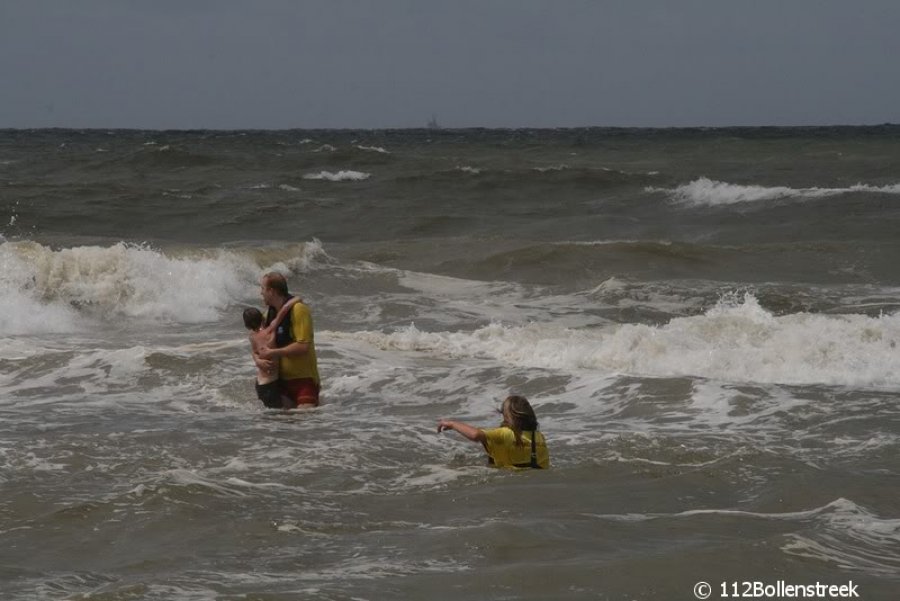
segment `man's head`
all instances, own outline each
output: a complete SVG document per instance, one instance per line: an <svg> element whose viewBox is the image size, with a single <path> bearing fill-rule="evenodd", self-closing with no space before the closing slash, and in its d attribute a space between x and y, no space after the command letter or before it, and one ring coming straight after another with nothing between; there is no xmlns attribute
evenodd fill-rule
<svg viewBox="0 0 900 601"><path fill-rule="evenodd" d="M286 280L283 275L277 272L270 272L263 275L260 281L260 292L262 300L266 305L280 307L284 302L288 298L289 294Z"/></svg>

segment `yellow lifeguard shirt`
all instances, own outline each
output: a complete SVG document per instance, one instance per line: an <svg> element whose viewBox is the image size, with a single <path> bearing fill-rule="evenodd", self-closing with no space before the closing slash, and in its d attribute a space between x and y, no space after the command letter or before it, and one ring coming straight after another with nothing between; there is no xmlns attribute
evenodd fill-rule
<svg viewBox="0 0 900 601"><path fill-rule="evenodd" d="M521 437L523 445L516 445L515 434L512 429L506 426L482 430L486 436L485 447L488 454L493 461L493 465L500 467L530 467L531 455L532 432L528 431L522 432ZM537 430L535 439L537 463L540 467L545 469L550 467L549 451L547 447L545 438L541 432Z"/></svg>
<svg viewBox="0 0 900 601"><path fill-rule="evenodd" d="M291 309L290 319L291 333L294 341L308 343L309 348L308 352L301 355L281 357L279 362L280 378L286 380L304 378L313 378L318 385L320 380L317 368L317 359L315 350L313 324L309 308L303 302L297 302Z"/></svg>

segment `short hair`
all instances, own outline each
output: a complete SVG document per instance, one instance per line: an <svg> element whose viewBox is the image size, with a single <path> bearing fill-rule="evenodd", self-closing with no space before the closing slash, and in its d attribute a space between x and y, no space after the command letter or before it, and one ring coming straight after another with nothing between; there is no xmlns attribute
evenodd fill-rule
<svg viewBox="0 0 900 601"><path fill-rule="evenodd" d="M263 318L262 314L257 308L246 308L243 312L243 321L246 329L257 330L262 326Z"/></svg>
<svg viewBox="0 0 900 601"><path fill-rule="evenodd" d="M262 279L267 287L276 291L280 296L285 297L289 296L288 288L286 279L281 273L275 272L269 272L264 274Z"/></svg>

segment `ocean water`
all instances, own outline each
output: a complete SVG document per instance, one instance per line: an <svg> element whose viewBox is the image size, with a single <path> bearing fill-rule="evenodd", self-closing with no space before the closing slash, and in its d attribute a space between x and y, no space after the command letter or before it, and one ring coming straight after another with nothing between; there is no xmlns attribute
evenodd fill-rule
<svg viewBox="0 0 900 601"><path fill-rule="evenodd" d="M0 599L17 600L128 601L135 600L694 599L697 582L710 583L712 599L735 598L750 584L854 584L863 600L894 600L900 584L900 126L860 128L469 130L213 132L0 130ZM265 410L254 397L254 373L239 313L259 304L258 277L278 269L313 310L324 393L320 408L287 412ZM492 427L498 402L513 391L531 399L551 448L552 470L513 472L488 468L482 450L453 433L435 433L443 416Z"/></svg>

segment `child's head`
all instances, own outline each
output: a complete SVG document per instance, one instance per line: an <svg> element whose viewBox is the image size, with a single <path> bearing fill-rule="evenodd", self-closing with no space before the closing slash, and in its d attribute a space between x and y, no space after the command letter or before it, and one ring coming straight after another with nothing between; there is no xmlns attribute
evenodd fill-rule
<svg viewBox="0 0 900 601"><path fill-rule="evenodd" d="M246 308L243 312L243 319L245 327L250 330L258 330L262 327L263 317L259 310L255 308Z"/></svg>

